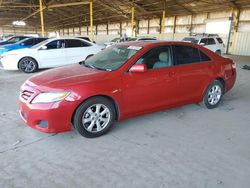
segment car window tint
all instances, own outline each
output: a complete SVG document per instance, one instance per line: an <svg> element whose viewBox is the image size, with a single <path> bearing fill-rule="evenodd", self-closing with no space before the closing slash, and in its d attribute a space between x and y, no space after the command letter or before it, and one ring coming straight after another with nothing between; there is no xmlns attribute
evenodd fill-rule
<svg viewBox="0 0 250 188"><path fill-rule="evenodd" d="M174 45L175 62L176 65L181 65L185 64L198 63L200 62L200 57L199 50L193 47L185 45Z"/></svg>
<svg viewBox="0 0 250 188"><path fill-rule="evenodd" d="M55 40L51 42L50 41L47 45L46 43L47 49L59 49L64 47L64 41L62 40Z"/></svg>
<svg viewBox="0 0 250 188"><path fill-rule="evenodd" d="M23 42L21 44L25 46L32 45L34 44L34 39L28 39Z"/></svg>
<svg viewBox="0 0 250 188"><path fill-rule="evenodd" d="M216 44L214 39L212 38L208 38L208 45L211 45Z"/></svg>
<svg viewBox="0 0 250 188"><path fill-rule="evenodd" d="M43 41L47 40L47 38L36 38L35 40L35 44L37 44Z"/></svg>
<svg viewBox="0 0 250 188"><path fill-rule="evenodd" d="M89 46L91 45L86 42L80 40L74 39L69 39L71 40L66 40L66 48L70 48L83 47Z"/></svg>
<svg viewBox="0 0 250 188"><path fill-rule="evenodd" d="M205 54L201 51L199 49L200 58L201 62L207 61L211 61L211 59Z"/></svg>
<svg viewBox="0 0 250 188"><path fill-rule="evenodd" d="M223 42L224 41L220 38L216 38L219 43L222 44Z"/></svg>
<svg viewBox="0 0 250 188"><path fill-rule="evenodd" d="M137 60L136 64L144 64L146 65L148 69L155 69L164 67L168 67L173 65L172 61L172 57L171 48L170 46L161 46L152 49L143 55L142 56L141 58Z"/></svg>
<svg viewBox="0 0 250 188"><path fill-rule="evenodd" d="M200 40L200 44L203 43L206 45L208 44L207 38L204 38Z"/></svg>

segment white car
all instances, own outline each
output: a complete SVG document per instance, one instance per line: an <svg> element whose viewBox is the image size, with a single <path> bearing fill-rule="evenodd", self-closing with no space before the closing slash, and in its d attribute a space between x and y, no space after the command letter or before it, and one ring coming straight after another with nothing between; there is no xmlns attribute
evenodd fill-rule
<svg viewBox="0 0 250 188"><path fill-rule="evenodd" d="M7 70L16 70L20 69L22 71L26 73L31 73L36 71L41 68L48 68L61 66L70 64L77 63L84 60L90 56L99 52L103 47L82 39L76 38L53 38L42 42L36 45L31 48L27 49L14 50L9 52L4 53L0 58L0 68Z"/></svg>
<svg viewBox="0 0 250 188"><path fill-rule="evenodd" d="M182 41L188 42L192 42L203 46L208 49L220 55L224 53L225 53L225 44L224 46L223 41L220 37L216 36L211 37L201 36L191 36L189 37L185 37Z"/></svg>

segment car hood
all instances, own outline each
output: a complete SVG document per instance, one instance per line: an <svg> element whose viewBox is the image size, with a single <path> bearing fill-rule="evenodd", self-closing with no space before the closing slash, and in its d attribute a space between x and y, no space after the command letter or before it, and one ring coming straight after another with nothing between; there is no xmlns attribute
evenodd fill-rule
<svg viewBox="0 0 250 188"><path fill-rule="evenodd" d="M64 88L68 86L78 85L78 84L94 82L95 81L102 80L106 77L111 74L111 72L103 71L95 69L89 68L79 64L74 64L76 65L71 65L53 69L37 74L33 76L28 81L33 83L32 84L38 87L40 86L44 86L50 88Z"/></svg>

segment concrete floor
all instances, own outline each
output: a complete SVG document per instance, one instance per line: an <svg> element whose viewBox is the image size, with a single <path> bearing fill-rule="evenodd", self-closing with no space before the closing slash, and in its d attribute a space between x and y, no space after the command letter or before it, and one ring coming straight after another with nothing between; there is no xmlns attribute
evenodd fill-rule
<svg viewBox="0 0 250 188"><path fill-rule="evenodd" d="M18 93L20 85L30 76L17 71L6 71L0 70L0 182L0 188L15 187L47 187L83 187L90 188L95 187L118 188L160 188L164 187L175 188L248 188L250 184L250 71L240 69L241 65L246 64L250 65L250 57L231 57L237 62L238 80L233 90L226 94L221 104L217 109L209 110L194 104L139 117L120 122L107 135L94 139L83 138L74 131L62 134L44 134L25 126L18 114Z"/></svg>

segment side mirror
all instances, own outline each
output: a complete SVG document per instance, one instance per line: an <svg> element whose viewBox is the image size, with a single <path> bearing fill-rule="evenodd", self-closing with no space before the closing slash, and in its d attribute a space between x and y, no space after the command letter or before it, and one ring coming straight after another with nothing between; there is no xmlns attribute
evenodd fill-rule
<svg viewBox="0 0 250 188"><path fill-rule="evenodd" d="M47 46L43 46L39 49L43 50L47 50Z"/></svg>
<svg viewBox="0 0 250 188"><path fill-rule="evenodd" d="M147 68L145 64L137 64L133 65L130 69L129 72L134 73L143 73L147 71Z"/></svg>
<svg viewBox="0 0 250 188"><path fill-rule="evenodd" d="M205 46L205 43L200 43L201 46Z"/></svg>

